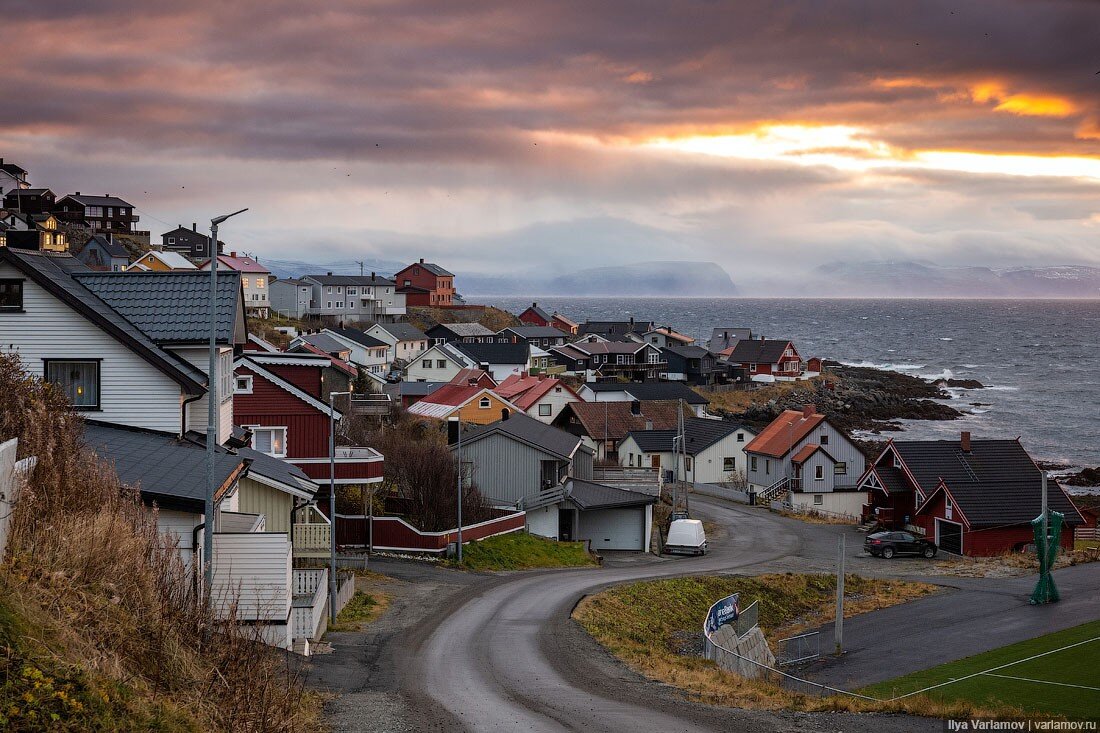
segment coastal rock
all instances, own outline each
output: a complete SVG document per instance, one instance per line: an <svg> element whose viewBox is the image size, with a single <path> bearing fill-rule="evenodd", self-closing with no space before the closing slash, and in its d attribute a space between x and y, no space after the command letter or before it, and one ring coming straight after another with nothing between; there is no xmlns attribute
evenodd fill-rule
<svg viewBox="0 0 1100 733"><path fill-rule="evenodd" d="M944 387L963 389L982 389L987 387L978 380L970 379L960 379L951 378L936 381L936 385Z"/></svg>
<svg viewBox="0 0 1100 733"><path fill-rule="evenodd" d="M1060 483L1073 486L1084 486L1089 487L1100 486L1100 467L1091 468L1087 467L1076 473L1068 475L1059 479Z"/></svg>

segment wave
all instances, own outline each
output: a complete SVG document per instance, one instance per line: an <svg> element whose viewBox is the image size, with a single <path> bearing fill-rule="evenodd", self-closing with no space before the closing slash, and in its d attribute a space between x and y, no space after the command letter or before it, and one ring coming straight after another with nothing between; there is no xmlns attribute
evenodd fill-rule
<svg viewBox="0 0 1100 733"><path fill-rule="evenodd" d="M917 374L921 378L933 381L944 380L953 378L954 372L949 369L945 369L941 372L933 374Z"/></svg>
<svg viewBox="0 0 1100 733"><path fill-rule="evenodd" d="M994 391L1019 391L1020 387L1016 386L987 385L984 389Z"/></svg>
<svg viewBox="0 0 1100 733"><path fill-rule="evenodd" d="M966 411L973 415L979 415L988 413L990 410L981 409L977 408L973 408Z"/></svg>
<svg viewBox="0 0 1100 733"><path fill-rule="evenodd" d="M953 341L953 338L949 337L940 337L939 340L948 342Z"/></svg>
<svg viewBox="0 0 1100 733"><path fill-rule="evenodd" d="M903 363L899 364L887 362L885 363L878 363L864 360L864 361L855 362L841 361L840 363L845 366L876 369L888 371L913 371L925 368L925 364L907 364Z"/></svg>

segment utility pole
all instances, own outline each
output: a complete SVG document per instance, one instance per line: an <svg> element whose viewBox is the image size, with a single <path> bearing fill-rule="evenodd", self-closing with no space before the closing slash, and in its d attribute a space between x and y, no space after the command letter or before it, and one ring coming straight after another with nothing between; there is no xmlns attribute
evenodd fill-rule
<svg viewBox="0 0 1100 733"><path fill-rule="evenodd" d="M845 566L845 534L840 534L838 538L838 566L836 588L836 612L834 636L835 646L835 653L839 656L843 651L844 594Z"/></svg>
<svg viewBox="0 0 1100 733"><path fill-rule="evenodd" d="M1041 550L1044 563L1040 563L1042 568L1048 557L1049 533L1048 498L1048 477L1047 473L1044 469L1041 473L1041 492L1042 542Z"/></svg>
<svg viewBox="0 0 1100 733"><path fill-rule="evenodd" d="M449 428L453 427L456 441L457 473L457 546L456 551L457 561L461 564L463 555L462 544L462 505L463 479L462 475L463 469L461 446L461 438L462 430L460 417L456 416L448 418Z"/></svg>
<svg viewBox="0 0 1100 733"><path fill-rule="evenodd" d="M364 274L364 270L365 262L363 261L354 261L355 263L359 265L360 273L361 278Z"/></svg>
<svg viewBox="0 0 1100 733"><path fill-rule="evenodd" d="M329 492L330 526L330 567L329 574L330 618L332 622L336 622L337 612L336 545L336 528L337 524L335 492L335 416L334 397L340 395L348 395L350 404L352 392L348 391L329 393L329 448L330 470Z"/></svg>

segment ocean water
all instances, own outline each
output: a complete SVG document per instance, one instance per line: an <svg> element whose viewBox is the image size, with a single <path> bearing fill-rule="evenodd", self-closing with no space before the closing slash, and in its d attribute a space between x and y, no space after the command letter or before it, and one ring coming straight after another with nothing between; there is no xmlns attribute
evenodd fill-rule
<svg viewBox="0 0 1100 733"><path fill-rule="evenodd" d="M905 421L903 433L883 433L910 438L951 438L968 429L977 437L1020 438L1034 458L1080 466L1100 464L1100 300L854 300L770 299L553 298L538 298L539 305L548 311L559 311L576 320L654 320L705 341L714 327L752 327L754 334L793 339L803 357L820 356L849 364L871 366L930 378L949 377L975 379L990 387L976 390L954 390L948 403L968 414L956 421ZM531 304L529 299L486 296L470 300L487 303L518 313Z"/></svg>

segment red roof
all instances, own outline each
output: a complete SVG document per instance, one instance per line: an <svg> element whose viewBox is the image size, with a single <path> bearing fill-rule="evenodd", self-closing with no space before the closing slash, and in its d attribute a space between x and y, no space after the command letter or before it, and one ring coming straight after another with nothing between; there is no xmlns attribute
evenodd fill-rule
<svg viewBox="0 0 1100 733"><path fill-rule="evenodd" d="M357 376L357 369L349 363L332 356L320 349L307 342L303 341L297 345L296 349L305 350L318 355L328 357L333 367L341 370L352 376Z"/></svg>
<svg viewBox="0 0 1100 733"><path fill-rule="evenodd" d="M453 383L444 385L423 399L423 401L437 404L454 406L456 407L462 405L485 388L478 385L462 385Z"/></svg>
<svg viewBox="0 0 1100 733"><path fill-rule="evenodd" d="M804 411L785 410L756 436L744 449L747 452L753 452L779 458L787 454L793 445L797 445L801 441L826 419L823 414L812 412L806 415L810 408Z"/></svg>
<svg viewBox="0 0 1100 733"><path fill-rule="evenodd" d="M246 255L242 255L238 256L236 252L233 252L228 255L218 255L219 268L224 267L234 271L266 274L270 271L253 258ZM205 268L209 263L208 259L200 267Z"/></svg>
<svg viewBox="0 0 1100 733"><path fill-rule="evenodd" d="M835 462L835 459L823 448L819 444L808 443L798 450L792 458L792 463L797 464L801 464L808 460L813 454L819 451L823 452L829 459Z"/></svg>
<svg viewBox="0 0 1100 733"><path fill-rule="evenodd" d="M555 387L560 387L568 391L576 401L581 401L578 395L561 380L556 378L548 377L541 378L526 374L512 374L494 390L498 395L508 400L525 412Z"/></svg>
<svg viewBox="0 0 1100 733"><path fill-rule="evenodd" d="M476 368L464 368L457 373L448 383L455 385L468 386L472 381L482 387L495 388L497 383L490 374L484 370Z"/></svg>

